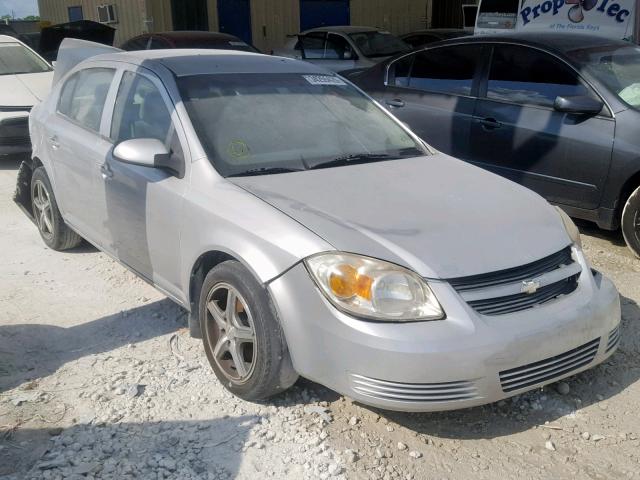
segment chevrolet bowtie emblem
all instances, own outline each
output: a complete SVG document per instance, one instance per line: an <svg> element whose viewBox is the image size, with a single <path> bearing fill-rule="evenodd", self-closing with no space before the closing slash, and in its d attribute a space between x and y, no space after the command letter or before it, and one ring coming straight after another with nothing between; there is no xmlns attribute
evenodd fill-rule
<svg viewBox="0 0 640 480"><path fill-rule="evenodd" d="M540 282L536 280L526 280L522 282L521 289L521 293L532 294L536 292L541 286Z"/></svg>

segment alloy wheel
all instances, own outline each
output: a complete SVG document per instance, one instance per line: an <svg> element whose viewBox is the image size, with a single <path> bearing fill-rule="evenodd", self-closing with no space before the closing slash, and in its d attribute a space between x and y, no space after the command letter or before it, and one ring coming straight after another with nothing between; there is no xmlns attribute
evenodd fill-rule
<svg viewBox="0 0 640 480"><path fill-rule="evenodd" d="M41 180L35 181L33 197L34 215L37 224L40 231L45 237L50 238L54 235L53 226L53 211L50 197L46 187Z"/></svg>
<svg viewBox="0 0 640 480"><path fill-rule="evenodd" d="M212 288L208 294L206 304L207 308L206 337L215 362L225 377L234 383L241 384L248 380L253 372L256 358L256 338L253 318L245 300L236 288L226 283L219 283Z"/></svg>

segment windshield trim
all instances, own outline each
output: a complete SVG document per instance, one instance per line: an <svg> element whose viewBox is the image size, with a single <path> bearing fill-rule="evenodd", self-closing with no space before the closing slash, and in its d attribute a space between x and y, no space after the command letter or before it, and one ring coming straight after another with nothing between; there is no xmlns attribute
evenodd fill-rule
<svg viewBox="0 0 640 480"><path fill-rule="evenodd" d="M19 41L12 41L8 42L0 42L0 48L7 45L20 47L25 55L26 56L31 55L35 57L36 63L42 63L45 69L39 71L31 72L24 72L20 71L16 72L11 72L1 73L0 71L0 76L13 75L20 75L35 74L51 72L53 71L53 67L40 55L35 51L28 46L23 43Z"/></svg>

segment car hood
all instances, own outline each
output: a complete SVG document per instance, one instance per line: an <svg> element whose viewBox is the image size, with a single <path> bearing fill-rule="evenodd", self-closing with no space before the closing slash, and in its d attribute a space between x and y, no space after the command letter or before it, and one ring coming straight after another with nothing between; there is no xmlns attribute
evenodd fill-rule
<svg viewBox="0 0 640 480"><path fill-rule="evenodd" d="M0 106L11 107L21 106L30 107L40 102L48 93L51 87L53 76L53 72L41 72L39 73L9 75L0 75Z"/></svg>
<svg viewBox="0 0 640 480"><path fill-rule="evenodd" d="M403 265L428 278L452 278L490 272L523 265L557 252L571 243L558 214L542 197L510 181L443 154L430 156L284 174L232 178L233 182L296 220L339 250L367 255Z"/></svg>

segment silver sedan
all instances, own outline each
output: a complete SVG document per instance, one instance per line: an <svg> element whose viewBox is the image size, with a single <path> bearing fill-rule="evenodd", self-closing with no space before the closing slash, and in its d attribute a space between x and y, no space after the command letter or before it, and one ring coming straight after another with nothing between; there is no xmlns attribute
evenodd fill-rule
<svg viewBox="0 0 640 480"><path fill-rule="evenodd" d="M591 268L581 250L579 232L567 216L534 193L497 176L432 150L375 102L344 79L311 63L250 53L184 50L93 54L62 47L53 92L30 114L34 156L22 169L20 189L31 191L31 209L44 241L51 249L69 249L85 238L190 311L190 333L202 338L205 352L218 379L233 393L247 400L263 399L286 389L301 375L368 404L390 409L420 411L453 409L488 403L538 387L595 366L613 354L621 336L619 295L610 281Z"/></svg>

